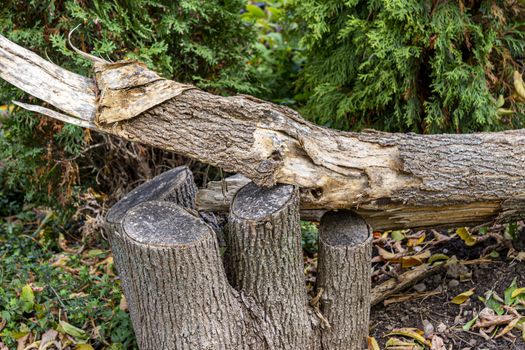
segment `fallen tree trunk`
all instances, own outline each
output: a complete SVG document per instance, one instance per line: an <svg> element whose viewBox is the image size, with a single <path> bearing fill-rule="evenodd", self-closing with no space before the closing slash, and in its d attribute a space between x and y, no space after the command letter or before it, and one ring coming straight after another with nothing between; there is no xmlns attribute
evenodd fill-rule
<svg viewBox="0 0 525 350"><path fill-rule="evenodd" d="M43 107L18 104L24 107L58 119L171 151L220 167L229 172L239 172L259 185L268 187L278 183L293 184L301 188L301 208L306 209L332 209L355 208L374 228L415 227L477 223L514 220L525 216L525 130L461 135L434 135L394 134L375 132L356 133L335 131L314 125L304 120L293 110L247 96L222 97L164 79L135 62L95 63L96 80L77 76L0 37L0 77L69 114L65 115Z"/></svg>

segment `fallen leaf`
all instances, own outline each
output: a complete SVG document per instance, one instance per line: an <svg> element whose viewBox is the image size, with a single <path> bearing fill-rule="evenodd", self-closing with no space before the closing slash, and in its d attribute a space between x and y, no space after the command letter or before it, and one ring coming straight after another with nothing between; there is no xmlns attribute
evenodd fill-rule
<svg viewBox="0 0 525 350"><path fill-rule="evenodd" d="M511 115L515 113L515 111L511 109L503 108L499 108L496 110L496 114L499 116Z"/></svg>
<svg viewBox="0 0 525 350"><path fill-rule="evenodd" d="M502 306L503 303L504 305L504 300L499 297L496 292L490 290L485 293L484 297L479 297L480 301L482 301L485 305L487 307L493 310L496 314L501 315L505 312Z"/></svg>
<svg viewBox="0 0 525 350"><path fill-rule="evenodd" d="M406 256L401 258L401 262L402 268L407 268L415 266L418 266L422 264L431 256L431 252L427 249L426 251L419 254L414 255L410 256Z"/></svg>
<svg viewBox="0 0 525 350"><path fill-rule="evenodd" d="M472 327L476 321L477 321L479 316L477 315L474 317L464 325L463 325L462 329L465 331L469 331Z"/></svg>
<svg viewBox="0 0 525 350"><path fill-rule="evenodd" d="M67 334L76 338L83 339L87 338L87 335L85 331L70 324L64 321L60 321L59 324L60 328Z"/></svg>
<svg viewBox="0 0 525 350"><path fill-rule="evenodd" d="M396 241L403 241L401 240L405 239L404 231L400 230L396 230L391 232L391 237Z"/></svg>
<svg viewBox="0 0 525 350"><path fill-rule="evenodd" d="M496 107L500 108L501 107L504 105L505 101L505 100L504 96L500 94L498 97L498 99L496 103Z"/></svg>
<svg viewBox="0 0 525 350"><path fill-rule="evenodd" d="M377 340L373 337L367 337L368 343L368 350L380 350Z"/></svg>
<svg viewBox="0 0 525 350"><path fill-rule="evenodd" d="M480 316L481 321L476 322L475 326L481 328L489 328L493 326L499 326L504 324L508 324L513 321L517 317L513 315L505 315L499 316L493 315L495 316L486 317L482 317Z"/></svg>
<svg viewBox="0 0 525 350"><path fill-rule="evenodd" d="M17 350L24 350L27 345L28 340L29 336L29 334L26 334L26 335L22 337L17 339Z"/></svg>
<svg viewBox="0 0 525 350"><path fill-rule="evenodd" d="M125 311L129 310L128 309L128 304L127 299L126 299L124 294L122 294L119 305L120 310Z"/></svg>
<svg viewBox="0 0 525 350"><path fill-rule="evenodd" d="M422 244L424 241L426 237L426 235L424 231L419 237L414 238L410 238L407 243L407 246L410 247L414 247Z"/></svg>
<svg viewBox="0 0 525 350"><path fill-rule="evenodd" d="M511 284L504 292L504 300L506 305L511 305L513 301L514 297L513 299L512 295L516 289L517 291L517 285L516 278L514 278Z"/></svg>
<svg viewBox="0 0 525 350"><path fill-rule="evenodd" d="M89 296L89 294L82 292L78 292L76 293L71 293L68 297L68 299L72 299L83 298Z"/></svg>
<svg viewBox="0 0 525 350"><path fill-rule="evenodd" d="M441 253L436 253L438 254L434 254L429 258L428 262L431 266L434 262L442 261L445 261L449 259L450 258L446 255Z"/></svg>
<svg viewBox="0 0 525 350"><path fill-rule="evenodd" d="M77 344L75 348L73 349L76 350L94 350L94 349L91 345L87 344Z"/></svg>
<svg viewBox="0 0 525 350"><path fill-rule="evenodd" d="M519 252L514 256L512 256L513 258L522 262L525 261L525 252Z"/></svg>
<svg viewBox="0 0 525 350"><path fill-rule="evenodd" d="M446 350L443 339L437 335L433 335L431 339L431 350Z"/></svg>
<svg viewBox="0 0 525 350"><path fill-rule="evenodd" d="M20 304L23 312L30 312L33 310L35 303L34 304L35 298L35 296L32 289L30 285L28 284L23 287L19 298Z"/></svg>
<svg viewBox="0 0 525 350"><path fill-rule="evenodd" d="M388 336L393 335L398 335L411 338L422 344L430 347L431 346L430 342L426 340L423 336L424 332L416 328L398 328L400 329L395 329L391 331L388 335Z"/></svg>
<svg viewBox="0 0 525 350"><path fill-rule="evenodd" d="M49 329L42 335L40 344L39 349L39 350L43 350L46 349L48 344L54 342L58 334L58 332L53 329Z"/></svg>
<svg viewBox="0 0 525 350"><path fill-rule="evenodd" d="M457 229L456 232L460 238L464 241L467 246L472 246L476 244L477 242L476 238L471 235L467 229L468 228L463 227Z"/></svg>
<svg viewBox="0 0 525 350"><path fill-rule="evenodd" d="M380 247L376 247L378 251L379 257L380 255L382 259L386 261L397 262L399 259L399 255L389 252L384 249Z"/></svg>
<svg viewBox="0 0 525 350"><path fill-rule="evenodd" d="M451 301L451 303L459 305L464 303L465 302L474 294L475 288L473 288L460 294L454 297Z"/></svg>
<svg viewBox="0 0 525 350"><path fill-rule="evenodd" d="M104 255L106 252L100 249L90 249L86 254L89 258L96 257L102 255Z"/></svg>
<svg viewBox="0 0 525 350"><path fill-rule="evenodd" d="M497 338L501 337L506 334L513 329L520 320L521 318L519 317L517 317L514 319L495 336L495 338Z"/></svg>
<svg viewBox="0 0 525 350"><path fill-rule="evenodd" d="M11 331L10 333L11 337L17 340L24 337L29 334L29 329L27 325L23 323L21 325L20 323L19 330L17 331Z"/></svg>
<svg viewBox="0 0 525 350"><path fill-rule="evenodd" d="M516 298L517 296L525 293L525 288L518 288L514 290L511 294L511 298Z"/></svg>
<svg viewBox="0 0 525 350"><path fill-rule="evenodd" d="M513 81L516 93L521 99L525 99L525 86L521 73L518 71L514 71L513 74Z"/></svg>
<svg viewBox="0 0 525 350"><path fill-rule="evenodd" d="M59 258L51 264L51 266L56 267L65 267L69 261L70 259L70 257L64 254L55 255Z"/></svg>
<svg viewBox="0 0 525 350"><path fill-rule="evenodd" d="M436 230L432 229L431 232L433 233L434 239L435 239L439 242L441 242L448 241L452 239L450 236L445 235L441 233Z"/></svg>
<svg viewBox="0 0 525 350"><path fill-rule="evenodd" d="M386 350L420 350L423 348L414 342L410 342L397 338L393 337L388 339L385 345L386 346Z"/></svg>

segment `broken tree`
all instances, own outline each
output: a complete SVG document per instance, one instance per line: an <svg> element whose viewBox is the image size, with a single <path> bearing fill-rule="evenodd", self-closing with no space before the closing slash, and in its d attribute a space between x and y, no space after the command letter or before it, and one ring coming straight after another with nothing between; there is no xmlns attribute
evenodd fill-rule
<svg viewBox="0 0 525 350"><path fill-rule="evenodd" d="M43 107L17 103L23 107L71 123L178 153L246 176L259 185L269 187L277 183L297 185L301 190L301 208L306 209L355 209L375 228L414 227L505 221L523 217L525 212L525 130L461 135L435 135L391 134L372 131L361 133L341 132L320 127L305 121L293 110L247 96L222 97L210 94L190 86L163 79L137 62L108 63L94 58L95 80L66 71L0 36L0 76L14 85L54 106L63 113Z"/></svg>

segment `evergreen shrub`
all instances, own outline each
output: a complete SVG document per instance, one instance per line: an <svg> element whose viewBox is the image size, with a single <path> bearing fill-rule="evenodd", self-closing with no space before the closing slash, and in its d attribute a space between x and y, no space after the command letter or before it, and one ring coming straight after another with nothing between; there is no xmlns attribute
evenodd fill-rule
<svg viewBox="0 0 525 350"><path fill-rule="evenodd" d="M507 0L438 1L422 0L288 0L288 4L294 13L304 34L302 41L307 59L297 89L309 93L303 113L316 122L335 128L346 129L374 128L389 131L411 131L425 133L447 132L458 133L524 127L525 103L516 96L513 85L513 71L522 73L524 68L522 60L525 50L524 8L519 1Z"/></svg>
<svg viewBox="0 0 525 350"><path fill-rule="evenodd" d="M135 59L140 60L165 77L194 84L215 93L229 93L234 92L253 93L257 91L252 82L253 69L245 64L252 51L256 33L240 17L240 12L245 6L244 0L182 0L178 1L158 0L5 0L0 9L0 33L18 44L31 50L65 68L87 76L91 75L91 63L71 50L67 44L67 34L78 25L83 25L71 35L73 44L81 50L108 60ZM78 197L80 183L85 187L101 182L101 176L108 178L124 176L122 180L130 184L152 175L147 168L159 163L158 152L145 147L120 143L118 147L108 144L108 138L71 125L66 125L17 109L0 117L0 197L0 202L13 199L14 193L16 198L35 205L64 205ZM0 105L8 106L13 99L27 101L32 99L4 81L0 81ZM129 162L127 154L137 154L134 165L107 166L118 157L122 163ZM117 148L129 148L130 152L122 151L116 156ZM127 175L144 168L140 176ZM110 173L121 167L119 175Z"/></svg>

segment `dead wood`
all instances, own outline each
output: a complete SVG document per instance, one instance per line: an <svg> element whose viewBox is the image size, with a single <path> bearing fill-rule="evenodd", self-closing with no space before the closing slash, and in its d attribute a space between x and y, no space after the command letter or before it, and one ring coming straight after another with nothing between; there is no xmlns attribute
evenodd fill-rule
<svg viewBox="0 0 525 350"><path fill-rule="evenodd" d="M426 226L455 225L514 220L525 216L525 130L461 135L424 135L371 132L361 133L341 132L320 127L305 121L293 110L248 96L222 97L160 78L136 61L110 64L95 62L96 80L78 76L50 63L0 36L0 77L59 109L62 113L42 107L21 106L60 120L175 152L222 168L226 171L241 173L261 186L269 187L277 183L293 184L301 188L301 209L355 209L375 228L421 227ZM115 99L108 103L104 96L111 96ZM151 89L155 84L162 88Z"/></svg>

